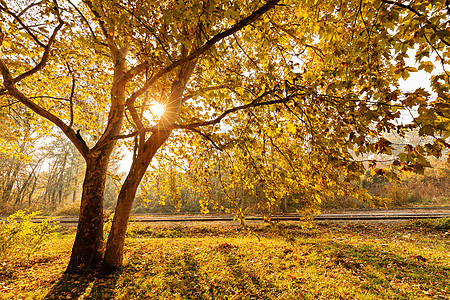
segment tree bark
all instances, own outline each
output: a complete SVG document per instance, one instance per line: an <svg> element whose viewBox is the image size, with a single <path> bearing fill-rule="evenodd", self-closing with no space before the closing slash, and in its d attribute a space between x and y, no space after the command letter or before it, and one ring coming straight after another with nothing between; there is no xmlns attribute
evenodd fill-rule
<svg viewBox="0 0 450 300"><path fill-rule="evenodd" d="M74 274L83 274L85 270L94 269L101 261L103 254L103 200L106 176L109 159L112 147L110 147L96 156L86 158L86 169L81 202L79 219L76 237L73 247L70 261L65 273Z"/></svg>
<svg viewBox="0 0 450 300"><path fill-rule="evenodd" d="M170 134L168 131L164 136L160 136L158 143L153 144L143 155L139 155L133 162L129 173L121 189L118 197L118 201L116 206L111 228L107 242L105 254L102 267L102 271L107 274L110 274L122 268L124 243L127 226L131 209L136 193L138 187L142 179L151 160L156 152Z"/></svg>

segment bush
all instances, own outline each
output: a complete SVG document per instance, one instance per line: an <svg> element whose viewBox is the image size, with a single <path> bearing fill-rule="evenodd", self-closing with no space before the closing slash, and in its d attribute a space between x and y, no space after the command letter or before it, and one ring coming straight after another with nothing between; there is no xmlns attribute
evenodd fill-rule
<svg viewBox="0 0 450 300"><path fill-rule="evenodd" d="M60 216L78 216L80 211L80 201L76 201L65 205L54 212L53 215Z"/></svg>
<svg viewBox="0 0 450 300"><path fill-rule="evenodd" d="M19 210L6 218L6 220L0 222L0 261L3 261L6 257L18 259L27 258L27 259L42 247L51 235L59 226L59 225L51 219L46 219L39 223L34 223L30 220L37 216L41 211L32 212Z"/></svg>
<svg viewBox="0 0 450 300"><path fill-rule="evenodd" d="M450 230L450 218L442 218L435 220L435 221L433 225L434 229L440 231L446 231Z"/></svg>

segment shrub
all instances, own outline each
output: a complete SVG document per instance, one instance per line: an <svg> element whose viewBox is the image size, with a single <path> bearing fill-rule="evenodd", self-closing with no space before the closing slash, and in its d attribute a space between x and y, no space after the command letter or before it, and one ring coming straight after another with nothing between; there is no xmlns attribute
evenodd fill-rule
<svg viewBox="0 0 450 300"><path fill-rule="evenodd" d="M40 223L34 223L30 220L37 216L41 211L32 212L19 210L0 222L0 261L3 261L6 257L19 259L24 258L29 259L32 254L39 250L50 236L59 226L58 224L51 219L47 218Z"/></svg>
<svg viewBox="0 0 450 300"><path fill-rule="evenodd" d="M53 215L60 216L78 216L80 211L80 201L76 201L65 205L59 209L54 212Z"/></svg>
<svg viewBox="0 0 450 300"><path fill-rule="evenodd" d="M112 223L112 221L114 217L114 212L109 213L105 212L104 215L104 217L105 221L103 226L103 230L105 241L106 241L109 235L111 229Z"/></svg>
<svg viewBox="0 0 450 300"><path fill-rule="evenodd" d="M446 231L450 230L450 218L446 217L448 218L442 218L435 220L434 224L433 225L434 229L440 231Z"/></svg>

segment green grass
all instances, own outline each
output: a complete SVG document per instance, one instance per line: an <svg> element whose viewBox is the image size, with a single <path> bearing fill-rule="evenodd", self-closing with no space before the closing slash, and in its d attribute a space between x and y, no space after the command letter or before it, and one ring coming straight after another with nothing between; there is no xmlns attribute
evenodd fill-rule
<svg viewBox="0 0 450 300"><path fill-rule="evenodd" d="M286 224L279 230L266 226L256 227L250 232L232 227L202 226L181 227L135 226L130 228L127 239L124 269L122 273L107 277L86 277L62 275L68 261L74 236L73 231L67 230L51 241L28 261L16 261L12 258L0 265L0 299L7 299L449 299L450 291L450 246L448 234L450 219L437 221L424 221L390 225L374 223L359 223L343 225L328 223L317 223L310 230L293 223Z"/></svg>

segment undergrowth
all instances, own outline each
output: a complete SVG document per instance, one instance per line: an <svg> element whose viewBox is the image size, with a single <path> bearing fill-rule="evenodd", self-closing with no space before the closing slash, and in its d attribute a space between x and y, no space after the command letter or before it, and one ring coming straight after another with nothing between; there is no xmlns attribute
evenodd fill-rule
<svg viewBox="0 0 450 300"><path fill-rule="evenodd" d="M59 225L51 219L47 218L40 223L33 223L30 219L37 217L40 213L40 211L31 212L20 210L7 217L5 221L0 221L0 263L7 257L15 257L18 259L28 259L42 247L54 231L59 228Z"/></svg>

